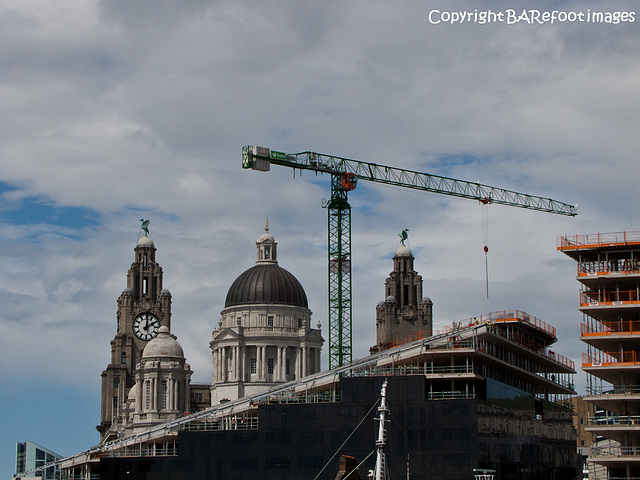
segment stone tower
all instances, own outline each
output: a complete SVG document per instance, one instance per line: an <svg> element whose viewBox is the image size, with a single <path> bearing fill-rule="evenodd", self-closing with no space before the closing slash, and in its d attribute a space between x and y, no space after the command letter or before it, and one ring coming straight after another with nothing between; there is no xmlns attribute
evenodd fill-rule
<svg viewBox="0 0 640 480"><path fill-rule="evenodd" d="M318 323L317 329L311 328L311 312L308 307L306 294L300 282L289 272L277 264L277 243L271 234L267 223L264 234L256 241L257 257L255 265L240 275L232 284L228 292L218 328L213 331L211 344L213 367L211 393L212 405L262 391L278 383L300 378L320 371L320 354L323 341Z"/></svg>
<svg viewBox="0 0 640 480"><path fill-rule="evenodd" d="M101 421L97 428L100 433L100 441L104 442L114 436L122 420L123 411L131 389L135 383L135 370L145 346L157 336L161 327L170 328L171 312L171 293L163 287L163 271L155 258L156 250L154 243L148 235L147 224L143 224L144 235L140 237L134 250L134 260L127 274L127 285L117 301L117 325L116 334L111 343L111 362L102 373Z"/></svg>
<svg viewBox="0 0 640 480"><path fill-rule="evenodd" d="M422 297L423 282L421 277L414 269L414 257L409 247L404 244L405 237L402 244L398 247L393 258L394 268L385 282L385 300L378 303L376 310L376 330L377 344L369 350L372 354L420 338L432 336L432 314L433 302L427 297Z"/></svg>

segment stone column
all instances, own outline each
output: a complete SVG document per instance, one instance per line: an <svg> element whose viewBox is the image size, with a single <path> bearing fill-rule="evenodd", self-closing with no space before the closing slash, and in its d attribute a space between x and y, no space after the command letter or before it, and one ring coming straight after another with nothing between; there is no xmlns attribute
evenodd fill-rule
<svg viewBox="0 0 640 480"><path fill-rule="evenodd" d="M222 346L221 351L221 356L222 354L221 363L221 379L219 379L223 382L226 382L227 378L227 361L226 348Z"/></svg>
<svg viewBox="0 0 640 480"><path fill-rule="evenodd" d="M308 373L307 368L307 349L304 345L301 350L302 352L302 377L305 377Z"/></svg>
<svg viewBox="0 0 640 480"><path fill-rule="evenodd" d="M158 386L157 377L156 379L155 377L151 379L152 383L152 388L151 403L152 405L151 410L154 411L157 409L157 400L158 394L157 389L159 388Z"/></svg>
<svg viewBox="0 0 640 480"><path fill-rule="evenodd" d="M169 411L173 409L173 379L170 377L166 379L167 384L166 399L166 407Z"/></svg>
<svg viewBox="0 0 640 480"><path fill-rule="evenodd" d="M287 355L287 346L283 346L282 349L282 356L281 375L281 379L284 381L288 380L287 379L286 363Z"/></svg>
<svg viewBox="0 0 640 480"><path fill-rule="evenodd" d="M220 349L216 347L214 351L215 361L215 371L214 369L215 381L216 383L220 381Z"/></svg>
<svg viewBox="0 0 640 480"><path fill-rule="evenodd" d="M278 345L277 350L277 363L274 370L275 375L274 376L274 380L277 381L282 381L283 379L283 362L282 347Z"/></svg>

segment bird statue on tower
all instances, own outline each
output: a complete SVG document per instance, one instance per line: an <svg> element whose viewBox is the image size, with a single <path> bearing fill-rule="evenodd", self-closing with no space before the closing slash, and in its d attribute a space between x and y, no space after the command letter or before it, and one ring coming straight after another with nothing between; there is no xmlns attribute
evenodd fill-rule
<svg viewBox="0 0 640 480"><path fill-rule="evenodd" d="M149 231L148 226L150 222L149 220L140 219L141 225L140 227L143 232L144 230L145 235L147 235L148 237Z"/></svg>
<svg viewBox="0 0 640 480"><path fill-rule="evenodd" d="M400 238L401 243L404 247L405 243L405 242L408 238L408 229L403 229L398 235Z"/></svg>

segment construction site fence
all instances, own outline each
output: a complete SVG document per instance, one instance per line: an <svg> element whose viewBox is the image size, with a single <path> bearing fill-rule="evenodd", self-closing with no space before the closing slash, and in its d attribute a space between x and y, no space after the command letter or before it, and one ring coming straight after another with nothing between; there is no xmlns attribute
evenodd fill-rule
<svg viewBox="0 0 640 480"><path fill-rule="evenodd" d="M640 334L640 321L628 320L621 320L621 321L583 322L581 325L581 335L585 336L586 335L612 335L621 333L630 334Z"/></svg>
<svg viewBox="0 0 640 480"><path fill-rule="evenodd" d="M614 305L620 305L632 303L639 303L640 292L636 289L634 290L597 291L597 290L580 292L580 305L583 306Z"/></svg>
<svg viewBox="0 0 640 480"><path fill-rule="evenodd" d="M640 243L640 231L634 231L628 232L624 231L622 232L587 234L570 236L562 236L557 238L557 248L562 249L567 248L567 249L585 246L605 246L617 244Z"/></svg>

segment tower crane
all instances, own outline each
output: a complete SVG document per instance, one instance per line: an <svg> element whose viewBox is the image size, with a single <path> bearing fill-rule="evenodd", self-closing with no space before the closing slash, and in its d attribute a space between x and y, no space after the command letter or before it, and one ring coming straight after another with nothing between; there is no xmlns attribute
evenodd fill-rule
<svg viewBox="0 0 640 480"><path fill-rule="evenodd" d="M243 146L242 168L268 172L272 164L303 170L331 174L331 198L327 204L328 218L329 323L329 369L335 368L352 361L351 252L351 208L346 194L356 188L358 180L368 181L446 195L477 200L485 204L492 203L569 216L577 215L577 207L554 200L490 186L451 178L308 151L290 154L257 146Z"/></svg>

